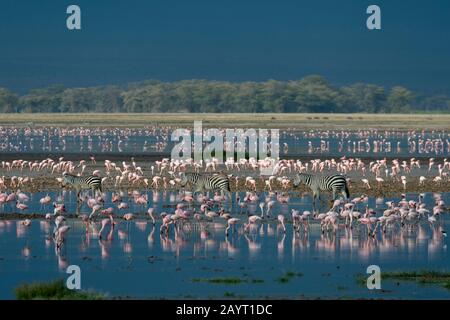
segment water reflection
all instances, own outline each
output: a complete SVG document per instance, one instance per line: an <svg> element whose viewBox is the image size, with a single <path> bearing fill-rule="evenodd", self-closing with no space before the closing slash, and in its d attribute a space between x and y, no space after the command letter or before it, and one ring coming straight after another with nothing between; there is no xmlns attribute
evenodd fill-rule
<svg viewBox="0 0 450 320"><path fill-rule="evenodd" d="M450 264L450 258L447 252L445 231L450 223L446 213L440 216L435 224L431 224L425 219L410 227L388 227L384 233L380 228L372 238L364 225L356 225L352 228L345 227L342 220L335 232L322 232L319 223L311 219L310 226L307 230L294 231L291 222L286 223L286 233L276 218L261 221L250 226L249 232L245 232L242 222L246 221L247 213L239 214L239 205L235 204L232 210L241 220L235 232L225 235L225 221L217 216L213 222L193 220L170 229L169 233L160 233L161 219L153 225L146 214L136 215L135 220L127 221L117 218L100 233L101 219L90 225L87 233L85 223L79 219L66 219L65 224L70 227L66 240L60 249L56 248L54 236L54 222L43 219L33 219L31 225L24 225L21 220L0 220L0 272L6 272L11 278L9 285L11 289L26 278L31 279L38 273L49 279L65 276L65 269L72 264L79 265L84 270L85 282L90 287L112 293L146 297L166 292L174 297L190 290L202 297L211 293L206 286L195 285L188 280L195 277L206 277L240 275L248 268L267 283L255 287L249 286L247 294L294 294L299 286L273 286L273 278L283 270L300 270L311 277L304 277L301 291L315 293L318 285L326 293L326 282L347 280L350 294L360 297L371 297L371 293L361 290L352 278L354 274L364 272L364 267L370 264L376 264L392 270L410 268L418 269L445 268ZM347 273L340 279L323 281L313 280L313 274L329 274L337 265ZM384 199L368 198L367 205L376 209L380 216L387 207L386 202L400 200L389 198ZM286 211L311 208L310 198L293 198ZM171 212L176 208L166 207L169 196L156 197L160 202L151 204L155 209L155 216L164 211ZM119 285L107 284L101 279L115 279L119 271L130 281ZM434 194L425 194L424 200L428 207L434 204ZM447 293L438 289L430 289L434 297L445 297ZM444 202L449 203L450 193L441 194ZM273 208L275 216L285 205L277 205ZM408 297L408 292L393 291L400 297ZM177 273L172 277L165 276L169 269ZM406 195L406 199L417 199L417 195ZM11 297L8 293L4 293L0 298ZM69 212L76 205L68 204ZM141 280L143 285L135 284Z"/></svg>

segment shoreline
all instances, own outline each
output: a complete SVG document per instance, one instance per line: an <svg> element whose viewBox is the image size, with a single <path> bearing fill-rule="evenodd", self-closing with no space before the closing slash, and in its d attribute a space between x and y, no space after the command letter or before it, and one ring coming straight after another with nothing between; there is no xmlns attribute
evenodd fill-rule
<svg viewBox="0 0 450 320"><path fill-rule="evenodd" d="M450 114L389 114L339 113L47 113L22 113L20 114L1 114L0 119L0 126L14 126L18 127L35 126L73 127L77 126L88 127L123 127L164 126L192 127L195 121L203 121L203 127L227 127L231 128L238 127L283 128L309 129L320 128L346 130L434 130L450 129Z"/></svg>

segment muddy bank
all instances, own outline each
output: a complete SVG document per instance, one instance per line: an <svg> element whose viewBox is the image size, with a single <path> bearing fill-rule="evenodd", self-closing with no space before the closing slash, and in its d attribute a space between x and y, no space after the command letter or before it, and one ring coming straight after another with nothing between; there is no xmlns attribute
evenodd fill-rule
<svg viewBox="0 0 450 320"><path fill-rule="evenodd" d="M407 177L406 189L400 181L387 180L379 185L374 178L368 178L371 187L370 189L362 182L360 177L350 177L349 189L352 196L358 196L362 194L377 197L386 197L397 196L403 193L445 192L450 192L450 184L447 180L440 183L432 182L432 177L428 177L426 181L420 186L418 177ZM178 191L182 189L179 185L171 186L169 184L167 188L163 188L162 182L158 188L147 187L142 181L134 184L123 183L116 187L113 178L109 177L103 184L103 191L117 191L121 190L126 191L138 190L142 192L149 190L156 191ZM42 176L35 176L32 182L20 187L21 191L36 193L34 192L59 191L63 189L61 185L56 179L56 177ZM239 176L237 185L235 176L230 179L231 192L236 192L255 191L258 193L271 191L266 185L264 180L260 178L256 178L256 190L245 185L245 176ZM291 183L284 189L279 182L275 182L272 186L272 192L304 193L305 194L310 193L310 189L304 185L294 188ZM5 180L9 185L9 178ZM151 185L151 178L149 182ZM192 189L187 188L188 191Z"/></svg>

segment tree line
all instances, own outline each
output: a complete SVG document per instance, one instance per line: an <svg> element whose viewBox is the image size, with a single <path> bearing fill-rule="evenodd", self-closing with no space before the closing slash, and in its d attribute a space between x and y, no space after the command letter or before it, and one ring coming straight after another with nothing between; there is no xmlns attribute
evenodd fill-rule
<svg viewBox="0 0 450 320"><path fill-rule="evenodd" d="M367 113L400 113L427 112L450 112L450 97L445 95L426 95L415 93L402 86L397 86L387 89L377 85L360 83L339 87L333 85L321 76L311 75L299 80L291 81L241 82L237 83L222 81L196 80L187 80L172 82L164 82L153 80L130 84L126 86L108 86L69 88L59 85L30 90L27 94L20 96L5 88L0 88L0 111L4 113L61 112L184 112L188 113L203 112L245 112L252 113L273 112L277 113L300 112Z"/></svg>

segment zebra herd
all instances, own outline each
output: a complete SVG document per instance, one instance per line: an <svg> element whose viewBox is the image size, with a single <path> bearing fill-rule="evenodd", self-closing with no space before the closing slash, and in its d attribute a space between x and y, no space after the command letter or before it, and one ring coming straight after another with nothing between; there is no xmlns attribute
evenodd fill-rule
<svg viewBox="0 0 450 320"><path fill-rule="evenodd" d="M313 208L315 212L315 206L316 198L320 199L320 191L332 191L332 201L334 201L338 195L342 195L346 201L350 196L347 181L343 175L337 174L323 176L301 173L297 173L293 182L293 186L296 187L303 183L310 188L313 194ZM220 191L222 196L231 194L230 183L230 177L223 174L202 174L194 172L187 173L181 172L180 174L181 186L184 187L188 184L192 186L195 192L216 191ZM64 173L63 176L63 186L70 185L77 191L77 196L78 202L81 191L88 189L102 192L102 180L100 177L93 175L82 177Z"/></svg>

